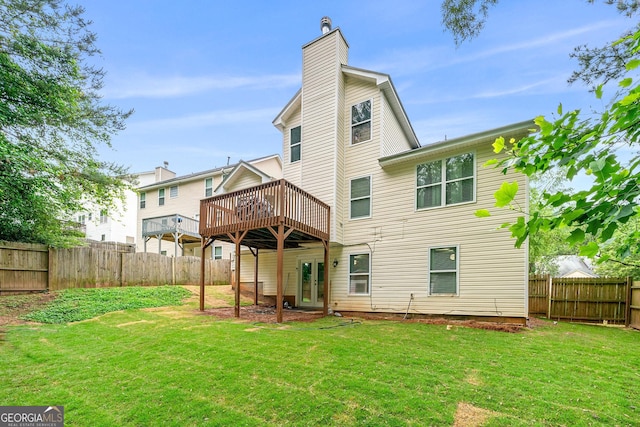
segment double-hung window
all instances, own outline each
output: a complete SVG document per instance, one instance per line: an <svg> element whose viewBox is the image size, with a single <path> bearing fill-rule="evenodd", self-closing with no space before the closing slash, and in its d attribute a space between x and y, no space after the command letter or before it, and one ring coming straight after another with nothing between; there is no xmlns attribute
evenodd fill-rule
<svg viewBox="0 0 640 427"><path fill-rule="evenodd" d="M367 100L356 104L351 107L351 143L354 144L371 140L371 100Z"/></svg>
<svg viewBox="0 0 640 427"><path fill-rule="evenodd" d="M159 206L163 206L165 203L165 190L166 189L162 188L158 190L158 204Z"/></svg>
<svg viewBox="0 0 640 427"><path fill-rule="evenodd" d="M140 205L140 209L144 209L146 206L146 194L147 193L143 192L141 194L140 192L139 199Z"/></svg>
<svg viewBox="0 0 640 427"><path fill-rule="evenodd" d="M416 201L416 209L422 209L471 202L475 200L475 161L473 152L418 165L416 183L417 188Z"/></svg>
<svg viewBox="0 0 640 427"><path fill-rule="evenodd" d="M222 246L214 246L214 257L213 255L214 260L221 260L223 255L223 250Z"/></svg>
<svg viewBox="0 0 640 427"><path fill-rule="evenodd" d="M205 197L211 197L213 193L213 178L206 178L205 181Z"/></svg>
<svg viewBox="0 0 640 427"><path fill-rule="evenodd" d="M171 186L170 189L170 198L174 198L178 197L178 187L177 185L175 186Z"/></svg>
<svg viewBox="0 0 640 427"><path fill-rule="evenodd" d="M459 246L448 246L446 247L436 247L430 248L429 257L429 293L432 295L458 295L458 284L459 264L458 260Z"/></svg>
<svg viewBox="0 0 640 427"><path fill-rule="evenodd" d="M103 224L107 223L108 221L108 211L105 209L104 209L100 211L100 223Z"/></svg>
<svg viewBox="0 0 640 427"><path fill-rule="evenodd" d="M349 256L349 295L370 295L371 270L370 261L370 256L367 252L362 254L353 254Z"/></svg>
<svg viewBox="0 0 640 427"><path fill-rule="evenodd" d="M350 183L350 219L367 218L371 216L371 177L361 177L363 178L352 179Z"/></svg>
<svg viewBox="0 0 640 427"><path fill-rule="evenodd" d="M301 158L301 126L298 126L291 129L290 134L290 162L293 163L299 161Z"/></svg>

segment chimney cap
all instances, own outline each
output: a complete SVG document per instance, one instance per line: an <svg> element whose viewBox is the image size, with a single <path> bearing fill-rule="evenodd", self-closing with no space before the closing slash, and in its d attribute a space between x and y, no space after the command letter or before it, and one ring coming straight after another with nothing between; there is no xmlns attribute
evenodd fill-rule
<svg viewBox="0 0 640 427"><path fill-rule="evenodd" d="M320 27L323 35L331 31L332 27L332 23L330 18L328 16L324 16L326 17L321 18L321 23Z"/></svg>

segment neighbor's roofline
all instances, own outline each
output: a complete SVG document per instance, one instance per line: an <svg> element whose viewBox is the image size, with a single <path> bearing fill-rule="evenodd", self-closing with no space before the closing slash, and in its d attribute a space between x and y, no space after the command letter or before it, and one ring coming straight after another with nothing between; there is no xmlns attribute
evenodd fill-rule
<svg viewBox="0 0 640 427"><path fill-rule="evenodd" d="M224 170L232 170L242 162L249 164L269 159L275 157L280 163L282 166L282 160L279 154L273 154L246 161L242 160L233 164L223 166L186 175L176 177L144 186L145 187L140 187L136 190L144 190L164 187L170 184L186 182L213 175L220 173Z"/></svg>

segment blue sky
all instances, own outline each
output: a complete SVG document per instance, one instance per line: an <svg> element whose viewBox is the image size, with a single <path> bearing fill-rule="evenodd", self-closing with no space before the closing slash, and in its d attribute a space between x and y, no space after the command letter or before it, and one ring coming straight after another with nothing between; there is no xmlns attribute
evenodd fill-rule
<svg viewBox="0 0 640 427"><path fill-rule="evenodd" d="M579 44L598 46L615 39L634 23L598 0L592 6L583 0L530 0L504 1L492 9L485 29L479 37L457 48L451 35L442 31L440 1L276 1L85 0L80 2L86 9L86 17L92 20L102 55L94 61L107 72L103 94L105 103L136 111L127 123L127 128L113 138L113 150L101 149L101 158L131 167L132 172L148 171L168 160L170 169L181 175L225 165L229 156L231 163L282 152L281 134L271 122L301 85L301 46L320 36L320 18L328 15L341 30L350 46L348 65L390 74L421 145L456 137L554 113L561 101L565 108L599 108L603 106L580 84L568 85L566 81L578 63L568 55Z"/></svg>

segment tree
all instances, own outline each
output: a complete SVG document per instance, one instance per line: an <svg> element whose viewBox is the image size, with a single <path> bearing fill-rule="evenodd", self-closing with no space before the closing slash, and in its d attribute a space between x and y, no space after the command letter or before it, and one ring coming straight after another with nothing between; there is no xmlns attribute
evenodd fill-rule
<svg viewBox="0 0 640 427"><path fill-rule="evenodd" d="M131 113L101 103L99 92L105 72L89 64L89 58L100 53L95 45L96 35L89 30L90 21L83 19L84 8L68 6L59 0L0 0L0 239L63 245L74 241L74 233L68 222L74 214L86 208L88 202L104 208L112 207L130 185L126 179L127 170L118 165L98 160L97 147L102 144L110 146L111 137L124 127L124 121Z"/></svg>
<svg viewBox="0 0 640 427"><path fill-rule="evenodd" d="M515 223L503 225L510 229L518 247L528 238L540 232L568 227L572 230L566 239L570 244L580 246L580 254L592 257L598 254L601 245L611 239L619 228L638 216L638 206L640 202L640 155L636 154L626 159L617 154L620 148L636 148L640 142L640 86L637 73L640 62L640 26L601 48L590 49L585 46L577 47L573 54L579 61L580 69L571 76L570 82L581 80L590 85L595 96L601 100L606 92L609 99L603 111L586 114L579 110L565 112L559 105L556 118L536 117L536 132L518 141L499 138L493 144L495 153L507 153L506 158L489 162L505 171L512 168L531 177L560 168L570 182L580 171L593 176L593 185L587 190L567 192L554 188L541 194L541 206L552 210L556 216L549 217L537 212L524 212ZM489 7L498 3L494 0L444 0L443 5L443 19L446 28L454 33L457 44L476 36L486 20ZM601 261L638 251L639 230L633 230L625 235L623 244L617 246L617 252L613 255L602 253ZM517 191L517 183L505 183L496 193L496 206L510 206ZM640 10L640 3L634 0L605 0L606 4L615 4L620 12L632 16ZM469 15L475 18L468 22L461 18ZM487 211L479 212L478 216L487 216ZM618 84L615 88L611 85L616 79Z"/></svg>
<svg viewBox="0 0 640 427"><path fill-rule="evenodd" d="M554 275L558 273L559 266L557 262L558 256L567 255L574 255L578 253L577 249L568 244L567 239L572 231L571 227L562 227L554 229L541 230L537 233L529 236L529 274L549 274ZM554 188L566 192L571 192L571 188L566 187L567 182L561 169L532 177L529 198L529 211L543 217L554 217L557 213L550 207L545 205L542 196L547 189Z"/></svg>
<svg viewBox="0 0 640 427"><path fill-rule="evenodd" d="M637 280L640 279L640 253L629 251L623 258L617 255L622 251L621 247L628 249L626 241L629 235L640 231L640 217L636 216L625 224L618 228L611 239L602 246L601 250L601 254L606 256L606 261L596 264L596 271L600 276L621 277L632 277Z"/></svg>

